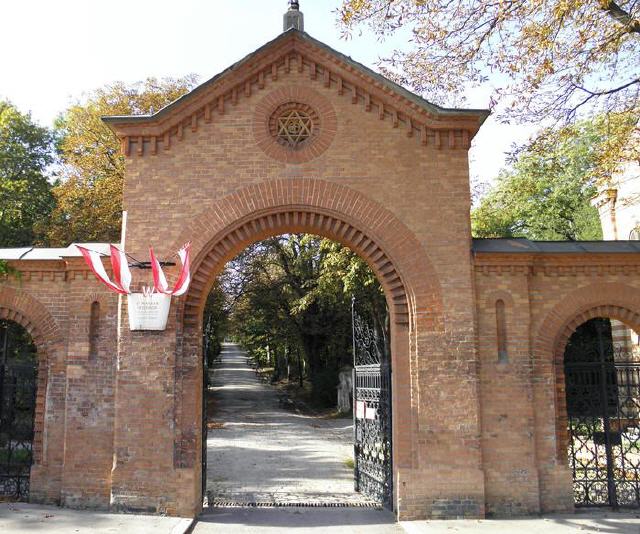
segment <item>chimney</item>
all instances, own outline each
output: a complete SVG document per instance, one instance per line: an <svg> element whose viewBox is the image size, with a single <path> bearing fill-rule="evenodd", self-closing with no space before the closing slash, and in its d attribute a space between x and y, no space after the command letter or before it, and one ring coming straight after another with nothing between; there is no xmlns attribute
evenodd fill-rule
<svg viewBox="0 0 640 534"><path fill-rule="evenodd" d="M289 0L289 9L285 14L283 20L283 31L285 32L292 28L300 31L304 31L304 18L303 14L300 10L298 0Z"/></svg>

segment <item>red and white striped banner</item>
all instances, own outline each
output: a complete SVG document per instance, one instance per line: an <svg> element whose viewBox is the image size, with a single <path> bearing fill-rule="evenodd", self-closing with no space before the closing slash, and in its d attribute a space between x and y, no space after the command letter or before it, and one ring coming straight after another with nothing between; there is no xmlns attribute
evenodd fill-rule
<svg viewBox="0 0 640 534"><path fill-rule="evenodd" d="M112 282L105 269L100 255L98 252L76 245L83 256L87 264L98 279L110 289L115 292L121 294L130 294L131 275L125 253L113 245L110 246L111 253L110 257L114 279Z"/></svg>
<svg viewBox="0 0 640 534"><path fill-rule="evenodd" d="M176 296L180 296L187 292L190 282L190 250L191 244L187 243L178 252L182 265L180 273L174 287L170 290L165 276L161 266L154 253L152 248L150 248L150 254L155 290L159 293Z"/></svg>
<svg viewBox="0 0 640 534"><path fill-rule="evenodd" d="M109 277L102 262L101 256L98 252L76 245L90 268L97 278L110 289L117 293L125 295L131 294L130 287L132 277L125 252L110 244L110 259L113 272L113 282ZM174 287L170 289L160 263L157 259L151 247L150 254L155 291L162 294L176 296L180 296L187 292L190 282L190 250L191 244L187 242L178 253L182 266L180 273Z"/></svg>
<svg viewBox="0 0 640 534"><path fill-rule="evenodd" d="M130 293L130 286L132 278L131 272L129 268L128 261L125 252L113 245L110 245L111 258L114 280L127 294Z"/></svg>

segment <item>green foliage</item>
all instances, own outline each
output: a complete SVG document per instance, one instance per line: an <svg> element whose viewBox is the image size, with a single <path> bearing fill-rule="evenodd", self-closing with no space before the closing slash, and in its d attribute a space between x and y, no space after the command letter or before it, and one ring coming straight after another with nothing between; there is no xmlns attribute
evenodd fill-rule
<svg viewBox="0 0 640 534"><path fill-rule="evenodd" d="M635 0L523 0L503 1L469 0L452 2L448 0L343 0L337 15L346 35L367 24L382 40L400 29L411 36L407 47L396 51L381 64L386 74L424 94L432 101L451 105L451 98L460 97L470 87L484 85L490 78L496 88L493 100L502 103L510 118L539 121L553 118L572 121L580 109L626 111L638 111L638 88L640 84L640 4Z"/></svg>
<svg viewBox="0 0 640 534"><path fill-rule="evenodd" d="M33 245L42 243L42 230L49 217L54 204L50 183L47 178L47 167L53 162L52 135L47 129L36 125L28 114L20 113L15 106L5 101L0 101L0 247L17 247Z"/></svg>
<svg viewBox="0 0 640 534"><path fill-rule="evenodd" d="M10 275L17 279L21 279L21 272L14 268L10 266L7 260L0 260L0 280Z"/></svg>
<svg viewBox="0 0 640 534"><path fill-rule="evenodd" d="M69 107L56 121L58 136L58 150L63 163L62 169L63 181L53 190L57 203L48 235L50 242L63 246L75 241L93 241L114 242L119 240L121 227L122 195L124 176L124 160L117 137L101 120L102 115L132 115L150 113L158 110L189 91L196 83L198 77L191 75L180 79L167 78L163 79L148 78L144 81L129 85L117 82L95 91L84 100Z"/></svg>
<svg viewBox="0 0 640 534"><path fill-rule="evenodd" d="M596 185L606 180L603 170L602 158L611 145L622 142L612 132L609 121L599 119L563 128L545 130L537 138L517 152L512 168L502 173L493 188L472 213L472 226L475 237L523 237L542 240L595 240L603 238L597 210L590 202L596 192Z"/></svg>
<svg viewBox="0 0 640 534"><path fill-rule="evenodd" d="M219 286L226 293L226 301L217 300L218 306L227 306L216 317L228 316L217 321L225 324L224 330L240 341L259 365L274 368L275 379L307 379L311 383L313 398L316 403L327 406L334 404L338 373L342 366L352 364L351 300L353 295L362 308L375 315L375 320L386 334L388 318L386 303L381 287L365 262L347 248L331 241L307 234L297 234L272 238L250 246L229 264L219 280Z"/></svg>
<svg viewBox="0 0 640 534"><path fill-rule="evenodd" d="M228 333L228 324L229 314L227 298L219 282L217 280L208 296L205 306L203 328L203 340L204 344L203 348L207 365L211 367L215 358L220 354L221 349L221 345Z"/></svg>

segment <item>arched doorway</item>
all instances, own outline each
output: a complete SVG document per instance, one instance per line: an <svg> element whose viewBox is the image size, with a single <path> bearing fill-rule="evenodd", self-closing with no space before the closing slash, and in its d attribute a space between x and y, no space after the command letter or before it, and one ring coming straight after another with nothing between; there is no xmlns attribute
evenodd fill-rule
<svg viewBox="0 0 640 534"><path fill-rule="evenodd" d="M205 346L217 346L216 352L207 352L209 386L205 391L205 405L209 407L207 425L203 425L203 465L203 486L208 473L206 488L208 506L235 504L293 506L328 506L381 505L392 506L390 338L388 305L382 289L371 269L356 254L332 240L309 234L287 234L253 243L227 265L207 301L205 312ZM339 406L339 383L348 399Z"/></svg>
<svg viewBox="0 0 640 534"><path fill-rule="evenodd" d="M26 500L29 494L30 471L33 460L34 424L36 405L38 361L36 347L28 331L21 324L3 318L0 322L0 498L15 500Z"/></svg>
<svg viewBox="0 0 640 534"><path fill-rule="evenodd" d="M177 388L180 398L176 406L176 436L174 444L174 466L194 469L193 501L196 511L202 508L202 387L203 382L202 353L203 310L209 292L225 263L242 251L249 244L271 236L289 233L309 233L329 238L350 248L367 262L383 287L390 313L392 384L392 440L397 444L392 451L393 479L397 480L399 470L414 465L415 451L406 436L415 430L418 418L416 405L411 395L417 377L410 372L417 352L415 333L419 328L424 333L440 333L443 326L441 286L431 262L409 229L383 208L351 189L309 180L292 180L285 182L265 183L223 199L194 220L179 241L193 239L192 283L189 292L177 311L178 335L180 350L177 360ZM404 497L403 487L396 484L393 489L392 508L397 511L399 499Z"/></svg>
<svg viewBox="0 0 640 534"><path fill-rule="evenodd" d="M624 323L606 316L596 316L583 322L574 328L565 346L563 360L567 423L567 447L569 468L572 474L575 506L640 507L640 347L637 343L637 334Z"/></svg>

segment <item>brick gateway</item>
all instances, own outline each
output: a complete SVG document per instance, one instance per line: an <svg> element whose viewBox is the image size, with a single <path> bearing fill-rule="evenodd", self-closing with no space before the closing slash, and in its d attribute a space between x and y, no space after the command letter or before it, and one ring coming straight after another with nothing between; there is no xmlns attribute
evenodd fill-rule
<svg viewBox="0 0 640 534"><path fill-rule="evenodd" d="M392 315L393 506L399 518L514 515L573 509L572 480L566 453L566 413L562 359L565 344L577 326L591 318L608 317L640 329L640 247L632 242L555 244L471 239L468 146L487 116L487 111L442 109L423 100L294 28L152 116L105 118L121 140L126 162L124 205L127 214L126 247L134 256L145 257L148 244L165 257L187 240L193 241L193 283L187 295L173 302L166 332L129 332L125 305L100 287L73 249L2 251L22 276L1 281L0 317L23 325L31 334L38 350L39 368L30 499L39 502L58 502L66 506L190 515L201 509L202 312L206 295L225 262L256 240L287 232L308 232L328 237L351 247L369 263L383 285Z"/></svg>

